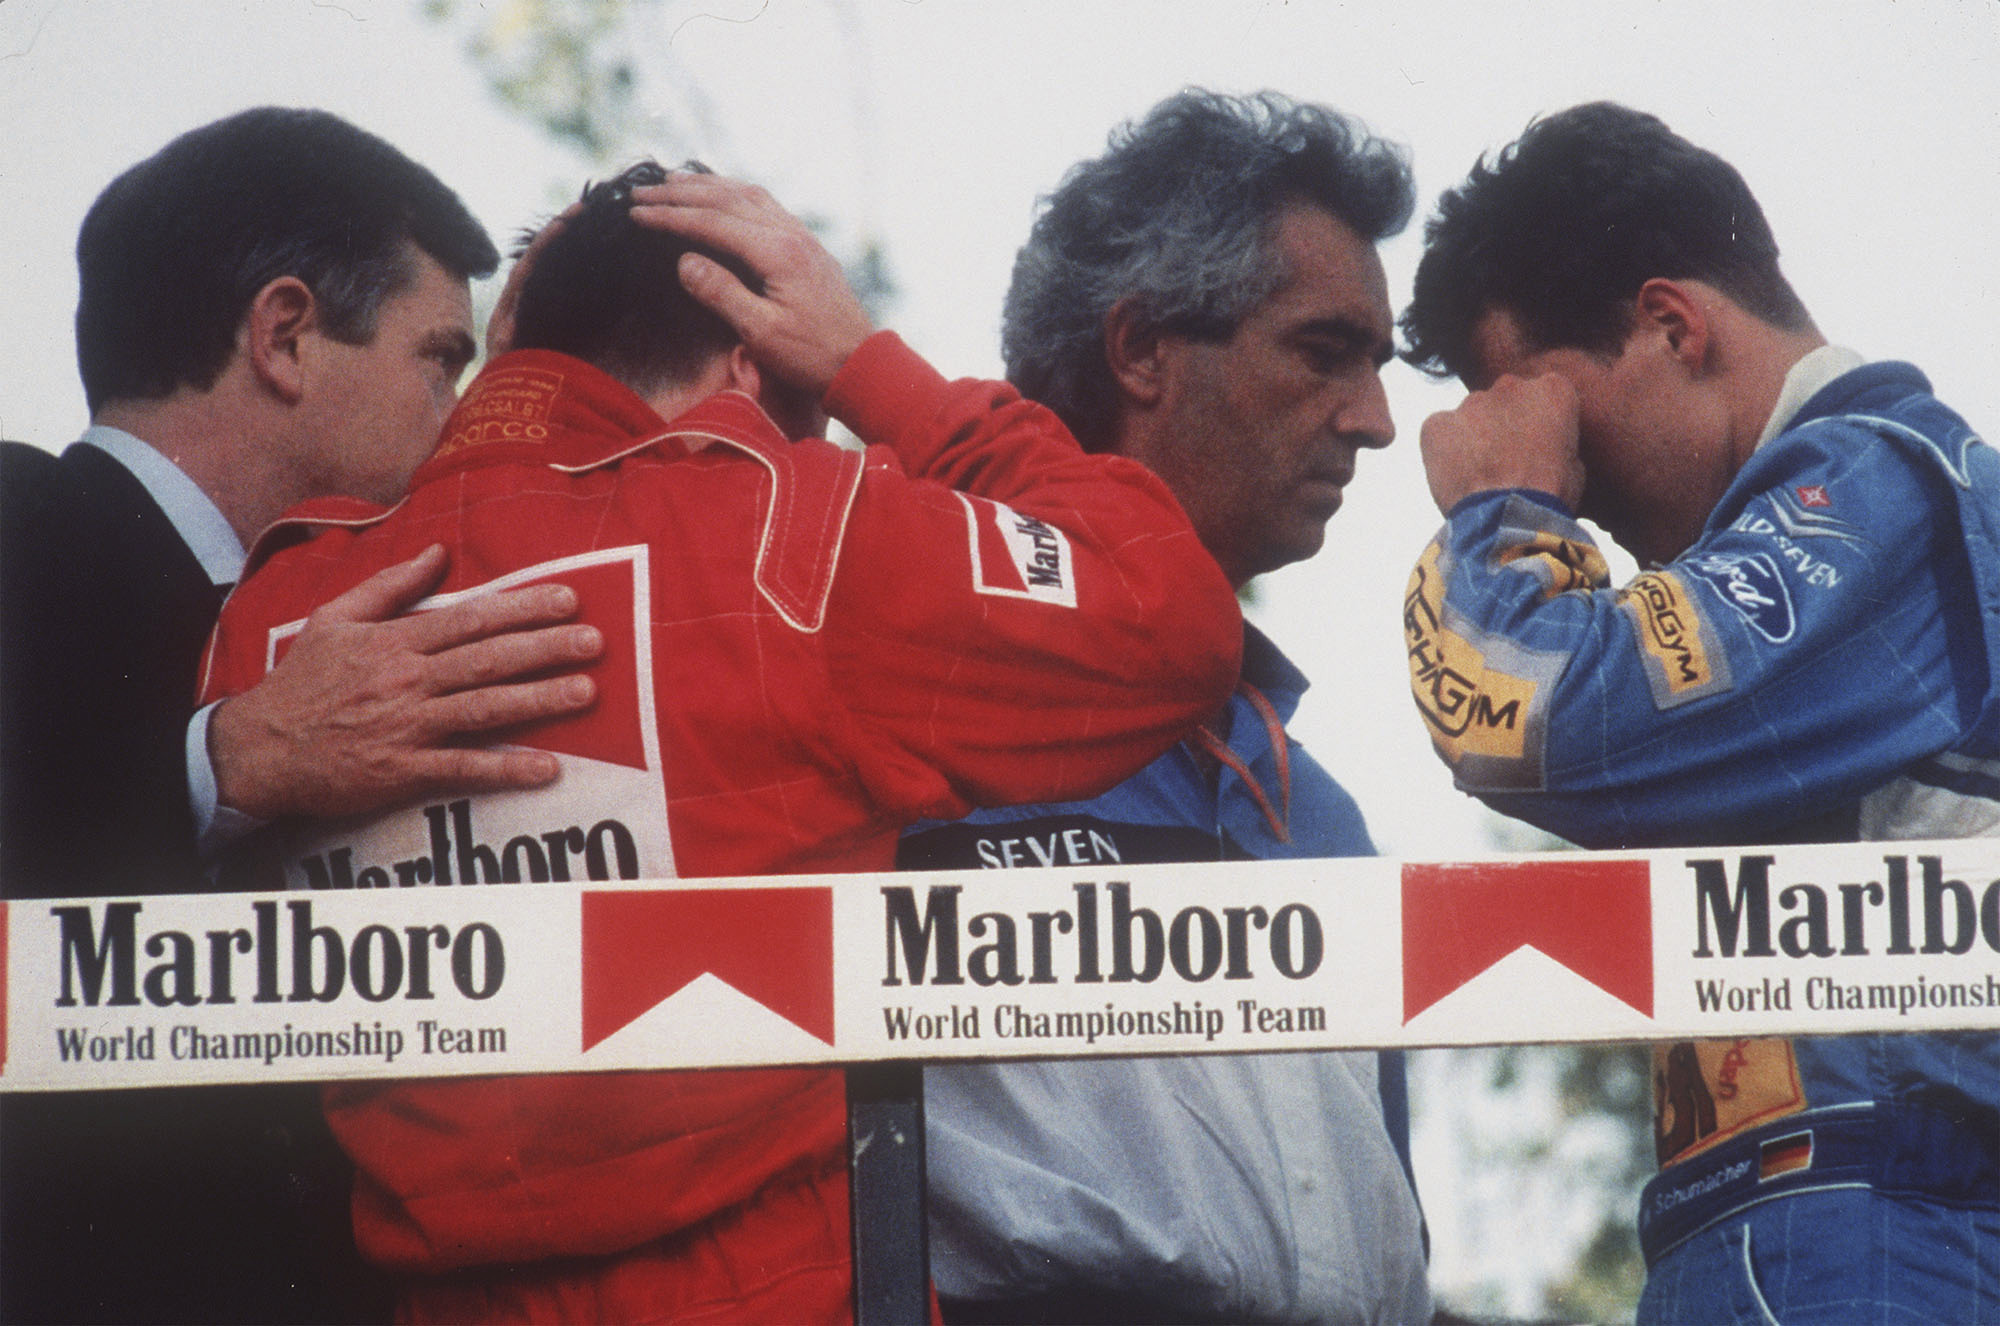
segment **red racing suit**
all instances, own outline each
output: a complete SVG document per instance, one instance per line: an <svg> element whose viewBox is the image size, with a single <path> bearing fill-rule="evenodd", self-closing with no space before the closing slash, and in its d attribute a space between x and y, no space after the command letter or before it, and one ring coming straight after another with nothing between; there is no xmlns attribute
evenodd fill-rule
<svg viewBox="0 0 2000 1326"><path fill-rule="evenodd" d="M432 605L473 590L559 578L572 584L607 642L593 710L514 735L564 761L559 782L536 792L445 799L355 823L281 827L263 859L293 887L356 887L598 877L644 878L892 869L897 830L918 818L954 819L975 806L1093 796L1136 770L1225 700L1237 669L1242 627L1232 591L1163 484L1134 462L1082 453L1054 417L999 383L947 382L891 334L879 333L855 352L827 393L827 409L876 446L863 453L815 440L790 444L748 397L725 391L667 424L627 388L579 360L532 350L502 356L474 381L406 501L389 511L347 499L307 504L265 535L212 640L203 699L238 693L266 674L312 608L435 541L451 548L448 578ZM356 1163L355 1226L364 1252L409 1277L402 1310L408 1319L843 1320L850 1314L843 1080L837 1071L790 1068L342 1084L327 1089L328 1117Z"/></svg>

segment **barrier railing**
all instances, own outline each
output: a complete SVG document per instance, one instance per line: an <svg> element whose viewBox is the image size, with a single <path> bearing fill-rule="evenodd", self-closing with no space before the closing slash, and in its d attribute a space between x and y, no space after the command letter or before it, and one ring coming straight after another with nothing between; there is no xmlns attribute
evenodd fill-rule
<svg viewBox="0 0 2000 1326"><path fill-rule="evenodd" d="M1642 1040L2000 1026L2000 843L1970 841L1521 856L1440 864L1376 859L621 883L12 901L7 905L0 1087L19 1091L211 1082L990 1058L1047 1058L1582 1040Z"/></svg>
<svg viewBox="0 0 2000 1326"><path fill-rule="evenodd" d="M1603 1040L1663 1040L2000 1027L2000 842L1976 840L1536 855L1437 863L1375 859L646 882L11 901L1 910L0 1089L20 1091L204 1083L808 1064L874 1065L849 1073L857 1144L890 1159L879 1190L857 1169L857 1239L866 1225L896 1254L887 1270L857 1259L862 1321L907 1319L922 1294L921 1116L914 1064L937 1061Z"/></svg>

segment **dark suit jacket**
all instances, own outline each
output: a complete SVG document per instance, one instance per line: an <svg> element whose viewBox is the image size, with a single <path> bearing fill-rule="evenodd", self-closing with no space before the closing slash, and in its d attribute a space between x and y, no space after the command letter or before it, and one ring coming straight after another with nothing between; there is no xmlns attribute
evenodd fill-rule
<svg viewBox="0 0 2000 1326"><path fill-rule="evenodd" d="M0 888L9 897L68 897L201 891L184 763L184 742L202 650L219 608L218 594L199 562L136 478L103 450L79 444L58 458L17 443L0 447Z"/></svg>
<svg viewBox="0 0 2000 1326"><path fill-rule="evenodd" d="M59 458L17 443L0 444L0 893L13 900L202 891L183 753L204 643L219 611L220 595L164 513L124 466L95 446L74 445ZM0 1318L9 1321L299 1321L358 1319L373 1314L346 1222L346 1172L320 1117L313 1088L294 1085L12 1095L0 1101Z"/></svg>

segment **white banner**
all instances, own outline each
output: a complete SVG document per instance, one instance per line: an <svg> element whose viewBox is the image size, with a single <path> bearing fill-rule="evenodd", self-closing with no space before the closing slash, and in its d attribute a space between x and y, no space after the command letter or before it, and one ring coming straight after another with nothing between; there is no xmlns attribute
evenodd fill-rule
<svg viewBox="0 0 2000 1326"><path fill-rule="evenodd" d="M1565 853L1438 864L1375 859L586 884L306 891L5 903L3 1089L73 1089L157 1084L979 1058L1026 1058L2000 1028L2000 842L1964 841L1631 853Z"/></svg>

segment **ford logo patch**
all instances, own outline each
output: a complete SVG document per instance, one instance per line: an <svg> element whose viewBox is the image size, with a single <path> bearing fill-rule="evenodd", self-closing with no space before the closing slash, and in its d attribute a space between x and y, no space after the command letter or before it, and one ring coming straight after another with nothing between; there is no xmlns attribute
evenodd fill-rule
<svg viewBox="0 0 2000 1326"><path fill-rule="evenodd" d="M1786 584L1775 562L1768 555L1709 553L1688 559L1680 567L1708 584L1723 600L1738 611L1760 635L1774 643L1785 643L1793 634L1795 617Z"/></svg>

